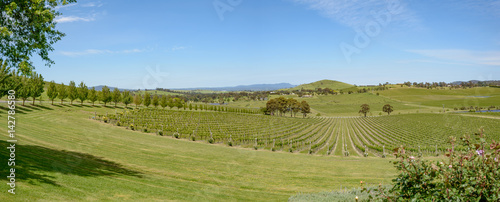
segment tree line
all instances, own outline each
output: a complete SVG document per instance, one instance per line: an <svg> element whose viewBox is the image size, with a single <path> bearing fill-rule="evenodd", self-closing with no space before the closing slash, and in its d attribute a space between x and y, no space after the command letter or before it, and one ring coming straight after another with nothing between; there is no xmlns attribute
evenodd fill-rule
<svg viewBox="0 0 500 202"><path fill-rule="evenodd" d="M23 106L28 98L32 98L34 104L37 97L40 97L44 90L45 81L41 75L33 72L29 75L21 75L19 71L11 70L9 66L7 61L0 59L0 97L6 96L9 90L15 90L16 96L23 100Z"/></svg>
<svg viewBox="0 0 500 202"><path fill-rule="evenodd" d="M292 98L288 98L280 97L279 98L275 98L268 101L265 108L261 108L264 113L264 114L271 115L284 116L289 112L291 117L295 117L296 113L300 112L302 113L304 118L306 117L308 113L311 113L309 104L305 101L300 102Z"/></svg>

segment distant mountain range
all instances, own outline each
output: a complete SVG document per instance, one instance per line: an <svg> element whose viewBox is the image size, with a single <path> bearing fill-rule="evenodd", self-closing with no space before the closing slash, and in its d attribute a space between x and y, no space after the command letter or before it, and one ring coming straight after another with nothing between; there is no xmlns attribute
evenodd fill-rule
<svg viewBox="0 0 500 202"><path fill-rule="evenodd" d="M292 88L296 86L289 83L278 83L276 84L264 84L244 85L240 85L232 87L209 87L189 88L182 88L170 89L173 90L202 90L223 91L269 91L288 88Z"/></svg>
<svg viewBox="0 0 500 202"><path fill-rule="evenodd" d="M199 90L222 91L271 91L283 89L287 89L296 90L305 89L328 88L338 90L351 88L355 88L355 86L350 84L332 80L322 80L314 82L300 85L293 85L289 83L265 84L243 85L234 86L230 87L209 87L187 88L175 88L169 90ZM494 84L495 85L500 85L500 80L489 80L485 81L480 81L486 83L486 85ZM459 85L463 82L467 83L470 81L456 81L451 84ZM95 86L96 91L101 91L104 85ZM138 89L131 89L117 88L121 91L127 90L134 91ZM472 83L477 84L480 80L471 80ZM116 87L107 86L112 92ZM149 90L154 90L153 88Z"/></svg>
<svg viewBox="0 0 500 202"><path fill-rule="evenodd" d="M270 91L288 88L292 88L296 86L289 83L278 83L276 84L263 84L245 85L241 85L229 87L209 87L187 88L179 88L169 89L172 90L201 90L222 91ZM101 85L97 86L94 86L97 91L101 91L104 86L105 85ZM137 90L118 88L120 91L129 90L127 91L132 91ZM108 88L112 91L118 87L114 87L108 86ZM149 90L153 90L155 89L151 89Z"/></svg>

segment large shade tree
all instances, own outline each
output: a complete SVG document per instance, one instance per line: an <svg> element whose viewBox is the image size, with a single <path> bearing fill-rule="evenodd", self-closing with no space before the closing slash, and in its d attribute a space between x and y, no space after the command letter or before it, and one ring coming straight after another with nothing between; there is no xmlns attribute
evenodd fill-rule
<svg viewBox="0 0 500 202"><path fill-rule="evenodd" d="M75 0L3 0L0 3L0 12L2 16L0 19L0 57L6 61L10 67L18 68L24 75L32 75L33 66L31 60L32 54L38 54L48 67L55 62L48 57L49 52L54 50L53 45L66 35L56 29L57 22L56 17L62 14L58 11L57 6L66 5L77 1Z"/></svg>
<svg viewBox="0 0 500 202"><path fill-rule="evenodd" d="M364 114L365 118L367 115L367 114L370 110L370 106L367 104L363 104L360 106L361 108L359 111L359 113Z"/></svg>

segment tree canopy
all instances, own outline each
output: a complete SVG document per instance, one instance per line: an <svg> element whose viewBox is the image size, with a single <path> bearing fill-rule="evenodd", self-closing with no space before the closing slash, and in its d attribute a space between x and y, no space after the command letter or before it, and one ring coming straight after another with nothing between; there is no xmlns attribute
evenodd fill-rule
<svg viewBox="0 0 500 202"><path fill-rule="evenodd" d="M363 104L360 106L361 108L359 111L359 113L364 114L365 118L367 115L367 114L370 110L370 106L367 104Z"/></svg>
<svg viewBox="0 0 500 202"><path fill-rule="evenodd" d="M56 29L56 22L55 18L62 14L57 11L56 7L70 3L76 2L76 0L39 0L35 1L17 0L4 0L0 2L0 11L2 16L0 19L0 57L8 63L10 67L17 68L25 75L31 75L33 68L31 58L34 53L38 54L45 63L46 67L55 63L48 56L49 52L54 51L53 45L66 35Z"/></svg>
<svg viewBox="0 0 500 202"><path fill-rule="evenodd" d="M388 113L389 116L392 111L393 113L393 106L389 105L391 104L388 104L384 105L382 110L384 110L382 111Z"/></svg>

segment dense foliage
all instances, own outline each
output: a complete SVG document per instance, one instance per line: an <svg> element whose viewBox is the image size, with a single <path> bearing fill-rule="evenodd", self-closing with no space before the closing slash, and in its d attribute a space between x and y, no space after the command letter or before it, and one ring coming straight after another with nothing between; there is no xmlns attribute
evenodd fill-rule
<svg viewBox="0 0 500 202"><path fill-rule="evenodd" d="M395 149L395 155L399 160L394 162L395 166L401 173L393 180L394 184L391 188L385 189L382 187L373 190L365 189L366 191L375 193L375 196L389 201L412 200L435 201L500 201L500 144L493 140L488 144L486 135L482 129L472 137L468 135L464 135L460 140L461 145L468 149L462 151L458 151L454 149L456 142L456 138L450 136L450 142L452 146L446 153L446 160L438 161L422 160L411 155L402 147Z"/></svg>

